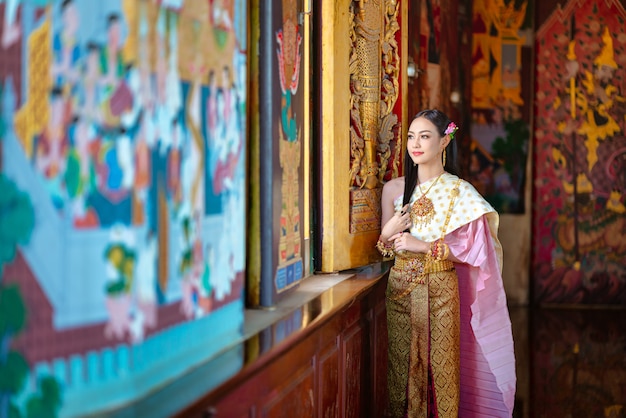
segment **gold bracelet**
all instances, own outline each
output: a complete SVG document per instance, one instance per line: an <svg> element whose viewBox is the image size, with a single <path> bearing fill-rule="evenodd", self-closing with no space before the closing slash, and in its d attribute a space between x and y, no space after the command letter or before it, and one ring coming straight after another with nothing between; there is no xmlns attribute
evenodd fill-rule
<svg viewBox="0 0 626 418"><path fill-rule="evenodd" d="M427 254L433 258L434 258L438 259L439 253L440 255L439 246L439 240L431 242L429 250Z"/></svg>
<svg viewBox="0 0 626 418"><path fill-rule="evenodd" d="M377 250L380 252L383 257L390 258L394 256L395 252L392 244L387 244L383 243L381 239L379 238L376 245Z"/></svg>
<svg viewBox="0 0 626 418"><path fill-rule="evenodd" d="M446 260L448 259L450 250L448 245L442 242L441 241L441 245L443 246L443 253L438 255L437 259L440 261Z"/></svg>

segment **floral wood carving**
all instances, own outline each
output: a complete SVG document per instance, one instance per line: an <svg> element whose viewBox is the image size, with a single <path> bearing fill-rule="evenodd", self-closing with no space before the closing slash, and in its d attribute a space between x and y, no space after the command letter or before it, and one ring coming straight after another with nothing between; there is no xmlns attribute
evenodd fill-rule
<svg viewBox="0 0 626 418"><path fill-rule="evenodd" d="M399 174L399 147L392 147L398 127L398 116L392 112L399 95L399 76L400 66L399 47L395 37L400 27L398 22L399 4L397 0L356 0L351 3L350 16L351 20L350 41L352 45L350 60L351 117L350 136L351 140L350 173L350 183L352 187L373 189L381 186L391 160L394 164L392 171L394 177ZM392 159L392 149L396 150Z"/></svg>
<svg viewBox="0 0 626 418"><path fill-rule="evenodd" d="M398 136L399 127L398 116L393 111L399 96L399 82L400 62L399 47L396 36L399 29L398 16L400 7L398 0L353 0L350 7L350 37L351 49L349 62L350 74L350 161L349 174L351 191L350 196L351 205L350 228L351 233L374 231L380 227L380 192L386 175L391 174L393 178L399 175L400 146L395 146Z"/></svg>

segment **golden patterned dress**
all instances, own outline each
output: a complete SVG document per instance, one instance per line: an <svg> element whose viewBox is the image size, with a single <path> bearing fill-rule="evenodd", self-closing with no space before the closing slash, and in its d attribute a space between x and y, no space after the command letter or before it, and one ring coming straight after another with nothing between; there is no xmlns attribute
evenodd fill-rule
<svg viewBox="0 0 626 418"><path fill-rule="evenodd" d="M414 223L410 233L421 240L432 242L442 237L459 263L448 261L435 261L431 256L406 252L397 254L389 278L387 290L387 312L389 343L388 383L389 387L389 415L393 417L511 417L516 383L512 332L501 275L502 250L497 237L498 214L469 183L445 172L434 186L430 188L434 179L422 185L436 212L431 222L426 225ZM409 203L413 204L423 194L417 187ZM401 196L394 201L395 210L400 210L403 201ZM453 189L459 190L453 199Z"/></svg>

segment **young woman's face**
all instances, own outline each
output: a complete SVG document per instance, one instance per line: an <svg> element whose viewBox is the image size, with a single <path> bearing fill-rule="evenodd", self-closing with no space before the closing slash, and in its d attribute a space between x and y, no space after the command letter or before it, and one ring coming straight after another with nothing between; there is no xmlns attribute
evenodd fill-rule
<svg viewBox="0 0 626 418"><path fill-rule="evenodd" d="M414 119L409 128L407 139L407 151L410 157L415 164L427 164L437 160L441 161L441 153L443 149L442 138L434 124L424 117Z"/></svg>

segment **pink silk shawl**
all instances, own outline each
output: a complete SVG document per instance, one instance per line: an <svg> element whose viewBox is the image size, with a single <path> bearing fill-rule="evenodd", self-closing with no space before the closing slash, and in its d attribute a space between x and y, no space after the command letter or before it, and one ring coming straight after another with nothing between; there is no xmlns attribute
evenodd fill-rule
<svg viewBox="0 0 626 418"><path fill-rule="evenodd" d="M459 416L464 418L469 417L512 417L516 385L515 360L511 325L501 273L501 256L500 247L497 237L497 214L492 212L484 215L446 235L445 242L450 246L450 252L462 263L455 263L459 282L461 322L461 352L460 363L461 387Z"/></svg>

